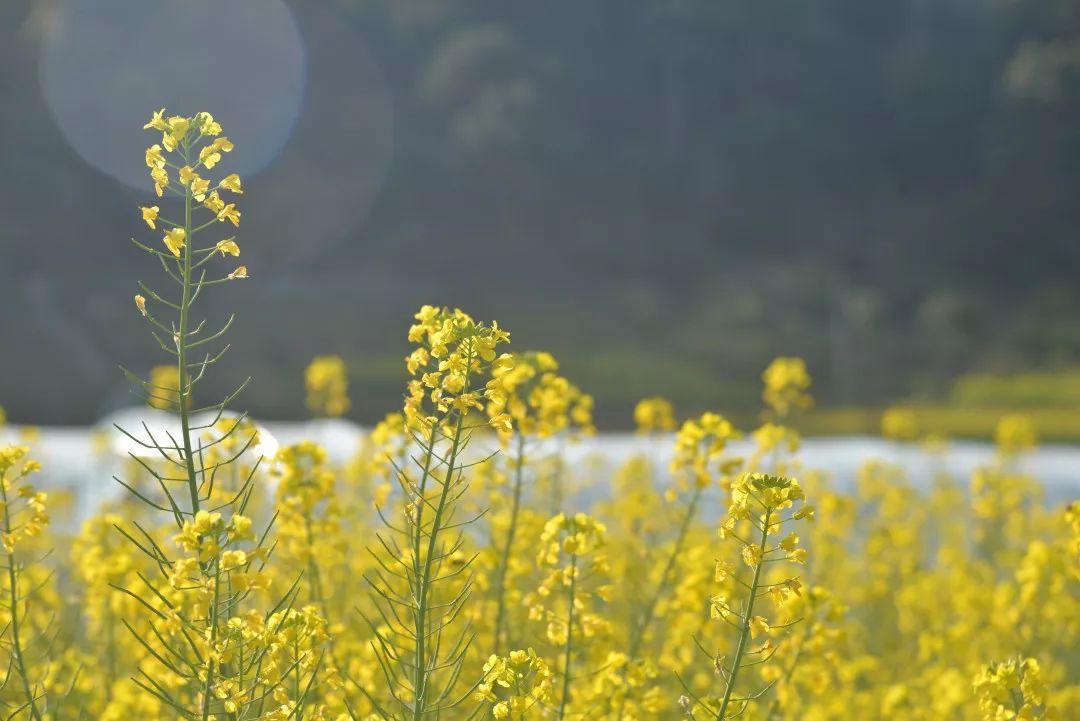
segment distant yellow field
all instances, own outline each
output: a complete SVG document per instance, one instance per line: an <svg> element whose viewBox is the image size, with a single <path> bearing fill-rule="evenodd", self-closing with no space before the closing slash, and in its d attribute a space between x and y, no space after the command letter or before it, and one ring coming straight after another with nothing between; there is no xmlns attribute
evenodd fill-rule
<svg viewBox="0 0 1080 721"><path fill-rule="evenodd" d="M907 407L914 413L920 434L956 438L988 440L992 438L997 422L1003 417L1017 412L1016 408L1000 407L975 408L940 405L915 405ZM800 422L807 435L880 435L882 415L886 409L874 408L824 408L810 411ZM1040 440L1048 442L1080 442L1080 409L1045 407L1041 408L1024 408L1022 412L1034 422Z"/></svg>

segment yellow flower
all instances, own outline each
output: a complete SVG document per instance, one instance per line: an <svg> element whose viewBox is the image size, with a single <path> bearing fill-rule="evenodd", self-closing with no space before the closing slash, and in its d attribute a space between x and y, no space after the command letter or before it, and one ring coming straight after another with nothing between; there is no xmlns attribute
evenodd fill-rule
<svg viewBox="0 0 1080 721"><path fill-rule="evenodd" d="M779 546L784 550L790 553L795 551L799 542L799 537L795 532L791 532L787 537L780 541Z"/></svg>
<svg viewBox="0 0 1080 721"><path fill-rule="evenodd" d="M811 379L803 359L795 357L778 357L772 361L762 374L764 385L763 400L778 416L786 416L792 408L806 409L812 405L812 397L806 392L811 384Z"/></svg>
<svg viewBox="0 0 1080 721"><path fill-rule="evenodd" d="M241 213L236 208L234 204L230 203L224 206L217 214L217 219L222 222L226 220L230 221L233 225L238 227Z"/></svg>
<svg viewBox="0 0 1080 721"><path fill-rule="evenodd" d="M137 307L140 312L144 317L147 316L146 303L145 298L141 295L134 295L134 300Z"/></svg>
<svg viewBox="0 0 1080 721"><path fill-rule="evenodd" d="M229 535L232 540L254 540L255 538L252 519L239 514L234 514L230 520Z"/></svg>
<svg viewBox="0 0 1080 721"><path fill-rule="evenodd" d="M185 246L186 232L183 228L174 228L165 232L164 239L164 243L168 249L174 256L179 257L181 249Z"/></svg>
<svg viewBox="0 0 1080 721"><path fill-rule="evenodd" d="M228 254L238 258L240 254L240 250L236 242L231 238L217 242L215 249L216 251L220 252L223 257Z"/></svg>
<svg viewBox="0 0 1080 721"><path fill-rule="evenodd" d="M145 155L145 161L148 168L154 169L164 168L166 162L162 153L162 149L159 144L155 144L147 148Z"/></svg>
<svg viewBox="0 0 1080 721"><path fill-rule="evenodd" d="M141 207L142 218L151 229L156 229L156 222L159 212L159 206Z"/></svg>
<svg viewBox="0 0 1080 721"><path fill-rule="evenodd" d="M214 190L209 195L203 203L205 207L216 214L224 208L225 204L220 197L218 191Z"/></svg>
<svg viewBox="0 0 1080 721"><path fill-rule="evenodd" d="M881 421L882 435L887 439L899 441L914 441L919 435L917 417L913 408L894 407L888 409L883 413Z"/></svg>
<svg viewBox="0 0 1080 721"><path fill-rule="evenodd" d="M407 369L410 375L415 375L420 368L426 366L430 360L430 356L428 352L425 348L416 348L410 355L406 357L406 361Z"/></svg>
<svg viewBox="0 0 1080 721"><path fill-rule="evenodd" d="M489 419L489 424L496 431L509 434L513 432L512 420L509 414L505 413L499 413Z"/></svg>
<svg viewBox="0 0 1080 721"><path fill-rule="evenodd" d="M206 198L206 194L209 189L209 181L200 177L196 177L192 183L192 195L196 201L201 202Z"/></svg>
<svg viewBox="0 0 1080 721"><path fill-rule="evenodd" d="M162 167L155 167L150 174L153 181L154 181L155 191L158 197L163 197L163 192L168 186L170 181L167 171Z"/></svg>
<svg viewBox="0 0 1080 721"><path fill-rule="evenodd" d="M199 126L200 135L209 136L217 136L222 130L221 125L214 120L213 116L209 113L204 111L197 114L195 119Z"/></svg>
<svg viewBox="0 0 1080 721"><path fill-rule="evenodd" d="M232 570L244 566L248 561L247 554L242 550L228 550L223 553L220 561L222 570Z"/></svg>
<svg viewBox="0 0 1080 721"><path fill-rule="evenodd" d="M994 433L994 440L1001 452L1007 454L1014 454L1029 450L1037 445L1037 435L1034 422L1030 416L1019 414L1011 414L1003 417L998 423Z"/></svg>
<svg viewBox="0 0 1080 721"><path fill-rule="evenodd" d="M305 370L305 384L307 391L306 405L315 414L338 418L348 411L351 406L348 396L348 384L347 367L344 360L339 356L330 355L315 357Z"/></svg>
<svg viewBox="0 0 1080 721"><path fill-rule="evenodd" d="M245 279L249 277L247 268L245 265L241 265L232 272L227 276L230 279Z"/></svg>
<svg viewBox="0 0 1080 721"><path fill-rule="evenodd" d="M639 433L647 433L655 431L669 431L674 430L676 425L673 407L669 400L659 397L641 399L635 407L633 414Z"/></svg>
<svg viewBox="0 0 1080 721"><path fill-rule="evenodd" d="M761 561L761 550L759 546L755 545L745 545L742 550L742 557L745 564L750 567L753 568L759 565Z"/></svg>
<svg viewBox="0 0 1080 721"><path fill-rule="evenodd" d="M752 639L756 639L760 635L767 634L771 631L771 627L765 618L761 616L755 616L750 619L749 627Z"/></svg>
<svg viewBox="0 0 1080 721"><path fill-rule="evenodd" d="M714 582L721 583L723 582L736 571L735 566L730 562L723 560L718 560L715 562L714 573Z"/></svg>
<svg viewBox="0 0 1080 721"><path fill-rule="evenodd" d="M160 110L154 112L150 121L143 126L144 131L152 129L162 131L166 130L168 126L166 124L163 115L165 108L161 108Z"/></svg>
<svg viewBox="0 0 1080 721"><path fill-rule="evenodd" d="M200 162L206 169L212 169L221 159L221 155L212 145L207 145L200 150L199 157Z"/></svg>
<svg viewBox="0 0 1080 721"><path fill-rule="evenodd" d="M173 151L184 139L190 127L190 123L189 119L181 116L172 116L165 122L166 126L163 130L163 135L162 144L167 151Z"/></svg>
<svg viewBox="0 0 1080 721"><path fill-rule="evenodd" d="M219 182L219 187L230 191L237 194L243 194L240 176L234 173L227 176Z"/></svg>

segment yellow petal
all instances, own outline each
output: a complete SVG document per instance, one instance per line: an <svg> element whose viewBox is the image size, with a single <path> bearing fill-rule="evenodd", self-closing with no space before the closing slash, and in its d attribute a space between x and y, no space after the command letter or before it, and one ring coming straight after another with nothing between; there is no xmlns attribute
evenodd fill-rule
<svg viewBox="0 0 1080 721"><path fill-rule="evenodd" d="M165 130L167 127L163 118L163 114L166 108L162 108L159 110L154 112L150 121L142 127L145 130L153 129L158 130Z"/></svg>
<svg viewBox="0 0 1080 721"><path fill-rule="evenodd" d="M235 240L231 238L225 240L219 241L216 245L215 249L223 255L221 256L228 254L238 258L240 254L240 250Z"/></svg>
<svg viewBox="0 0 1080 721"><path fill-rule="evenodd" d="M155 222L158 216L159 210L159 206L152 206L150 207L141 207L142 214L142 218L152 230L156 228Z"/></svg>
<svg viewBox="0 0 1080 721"><path fill-rule="evenodd" d="M164 238L164 243L170 252L176 257L180 257L180 250L185 246L186 234L184 228L175 228L166 231Z"/></svg>
<svg viewBox="0 0 1080 721"><path fill-rule="evenodd" d="M224 189L228 190L237 194L243 194L240 176L236 174L230 174L220 181L219 186Z"/></svg>

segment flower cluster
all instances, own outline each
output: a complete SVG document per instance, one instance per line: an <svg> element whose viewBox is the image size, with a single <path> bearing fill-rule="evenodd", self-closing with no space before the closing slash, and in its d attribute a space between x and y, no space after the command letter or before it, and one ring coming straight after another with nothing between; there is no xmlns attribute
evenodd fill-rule
<svg viewBox="0 0 1080 721"><path fill-rule="evenodd" d="M278 479L274 507L277 515L276 526L281 552L288 565L307 569L302 581L312 602L321 605L325 597L325 574L346 552L341 530L342 510L335 491L337 474L332 471L325 449L309 440L280 448L274 461L273 475Z"/></svg>
<svg viewBox="0 0 1080 721"><path fill-rule="evenodd" d="M344 360L338 356L320 356L313 359L307 367L305 372L306 402L307 408L316 415L330 417L339 417L345 414L351 407L348 391L347 369Z"/></svg>
<svg viewBox="0 0 1080 721"><path fill-rule="evenodd" d="M310 441L302 441L297 444L282 447L277 453L274 472L278 478L277 493L279 507L294 508L300 515L308 515L316 506L325 501L332 500L335 476L329 467L326 449Z"/></svg>
<svg viewBox="0 0 1080 721"><path fill-rule="evenodd" d="M31 474L40 470L41 466L37 461L25 459L29 449L23 446L0 447L0 516L5 524L0 529L0 543L7 554L13 554L18 543L38 536L49 523L49 516L46 509L47 494L38 490L25 479Z"/></svg>
<svg viewBox="0 0 1080 721"><path fill-rule="evenodd" d="M525 650L513 650L506 656L492 655L483 667L484 676L476 691L477 700L492 703L491 714L495 719L522 720L532 717L543 718L545 706L553 696L554 677L547 663L539 657L533 648Z"/></svg>
<svg viewBox="0 0 1080 721"><path fill-rule="evenodd" d="M1038 441L1037 434L1033 420L1029 416L1021 414L1010 414L1003 417L998 423L995 429L994 439L1000 451L1007 456L1014 456L1035 447Z"/></svg>
<svg viewBox="0 0 1080 721"><path fill-rule="evenodd" d="M557 674L563 682L557 717L562 718L572 706L571 681L579 671L574 668L587 660L590 647L611 632L611 624L597 608L597 602L604 603L612 601L614 588L608 581L610 568L604 552L606 528L603 523L583 513L572 515L558 514L547 521L539 538L538 566L545 574L535 591L524 598L531 620L545 624L545 640L560 652L562 662Z"/></svg>
<svg viewBox="0 0 1080 721"><path fill-rule="evenodd" d="M670 468L673 473L688 474L696 487L703 488L710 483L712 476L710 465L714 462L719 462L719 471L723 477L730 473L741 465L742 461L739 457L725 460L721 457L730 442L741 437L740 432L729 421L719 414L707 412L695 420L686 420L676 434L674 453Z"/></svg>
<svg viewBox="0 0 1080 721"><path fill-rule="evenodd" d="M783 564L806 564L807 550L799 547L800 538L793 529L777 541L786 526L803 519L813 518L814 508L804 504L805 496L797 479L761 473L746 473L731 487L731 504L719 530L720 539L734 539L739 543L741 564L725 558L715 561L714 581L727 589L709 598L710 618L722 620L735 630L734 652L726 659L718 654L713 664L723 683L723 692L715 706L702 700L701 705L713 718L726 719L742 715L749 701L760 696L761 691L742 696L735 695L739 674L745 667L763 665L777 651L773 637L796 624L798 620L778 623L759 613L758 601L768 596L778 610L804 594L800 576L787 576ZM745 580L739 570L740 564L748 569L751 578ZM761 638L759 645L752 648L750 643ZM772 573L763 573L766 566L771 566Z"/></svg>
<svg viewBox="0 0 1080 721"><path fill-rule="evenodd" d="M12 709L9 718L44 719L43 711L47 706L42 699L48 667L40 662L48 653L51 620L49 616L59 604L58 598L47 596L52 589L51 574L40 564L28 565L27 558L34 553L31 542L43 534L50 520L45 507L46 495L38 491L26 480L29 475L40 470L39 462L26 459L28 448L20 446L0 447L0 543L2 564L0 576L0 655L6 658L4 675L0 680L0 709ZM19 688L17 697L6 696L3 692L8 685Z"/></svg>
<svg viewBox="0 0 1080 721"><path fill-rule="evenodd" d="M974 687L984 721L1035 721L1039 719L1054 721L1060 717L1054 707L1046 705L1046 689L1039 664L1034 658L1015 658L1002 662L995 662L983 667L974 678Z"/></svg>
<svg viewBox="0 0 1080 721"><path fill-rule="evenodd" d="M489 402L505 402L507 397L495 386L490 386L484 394L477 390L483 375L489 370L493 375L501 368L512 364L509 354L496 357L497 346L509 342L509 333L499 328L497 323L486 325L478 323L462 311L425 305L415 315L416 323L409 328L408 339L419 346L406 357L406 366L413 379L409 382L404 411L409 427L429 434L441 417L445 418L451 411L461 415L485 408L481 400L486 397ZM489 421L494 429L505 429L510 420L506 414L500 414Z"/></svg>
<svg viewBox="0 0 1080 721"><path fill-rule="evenodd" d="M643 398L635 405L633 416L637 431L642 434L657 432L668 432L675 429L676 425L673 405L667 399L660 397Z"/></svg>
<svg viewBox="0 0 1080 721"><path fill-rule="evenodd" d="M910 442L918 439L919 435L918 417L912 408L898 406L886 409L881 418L881 432L883 437L895 441Z"/></svg>
<svg viewBox="0 0 1080 721"><path fill-rule="evenodd" d="M807 392L812 382L803 359L795 357L778 357L761 373L764 384L763 399L767 407L780 417L785 417L793 410L812 407L812 398Z"/></svg>
<svg viewBox="0 0 1080 721"><path fill-rule="evenodd" d="M200 170L211 171L222 159L222 154L233 151L233 143L221 134L222 128L209 113L201 112L192 117L175 116L165 117L163 108L155 113L144 129L162 131L162 142L151 145L146 151L145 160L158 197L163 197L166 191L199 203L218 222L227 222L239 227L240 213L234 202L225 202L220 193L243 194L242 184L238 175L230 174L215 182L201 175ZM141 208L142 219L153 230L161 222L165 227L163 244L173 257L178 259L196 231L190 227L190 222L174 222L160 217L160 208L156 205ZM217 253L238 257L241 251L233 238L226 238L207 248L196 250L205 258ZM240 265L228 276L232 278L247 277L246 267ZM146 313L144 296L136 296L136 302L141 312ZM175 171L175 176L170 176L169 170Z"/></svg>
<svg viewBox="0 0 1080 721"><path fill-rule="evenodd" d="M492 370L492 378L486 386L486 411L492 425L498 432L505 445L515 430L523 435L547 438L571 428L587 434L593 432L592 417L593 399L564 377L557 374L558 363L551 354L544 352L505 355Z"/></svg>
<svg viewBox="0 0 1080 721"><path fill-rule="evenodd" d="M174 588L188 590L196 588L189 583L204 584L207 592L213 592L217 584L184 577L187 573L195 574L199 564L215 563L217 572L229 573L234 586L249 587L249 583L242 580L242 573L247 571L252 562L265 558L265 551L261 549L251 552L238 548L242 542L255 540L252 519L236 513L227 522L220 513L202 510L197 512L192 520L187 521L173 539L177 546L190 555L175 562L170 580Z"/></svg>

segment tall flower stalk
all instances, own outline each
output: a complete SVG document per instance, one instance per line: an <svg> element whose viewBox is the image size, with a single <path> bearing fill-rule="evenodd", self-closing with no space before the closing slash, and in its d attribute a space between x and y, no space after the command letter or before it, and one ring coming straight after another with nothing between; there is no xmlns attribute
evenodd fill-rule
<svg viewBox="0 0 1080 721"><path fill-rule="evenodd" d="M409 340L419 345L405 361L411 375L403 412L416 447L413 470L398 468L397 479L404 497L403 521L391 521L380 507L379 511L385 530L377 534L380 547L370 550L378 565L367 577L378 618L367 618L373 632L376 655L384 676L386 696L367 688L365 693L381 717L417 721L437 718L466 701L477 687L459 688L464 659L474 635L468 625L457 622L471 591L471 558L464 553L465 529L474 519L457 518L459 503L468 489L466 450L471 437L470 411L483 409L482 398L498 398L499 390L493 385L482 391L485 376L510 363L509 356L496 357L496 346L509 341L509 334L496 326L477 323L463 312L424 306L416 315L417 323L410 329Z"/></svg>
<svg viewBox="0 0 1080 721"><path fill-rule="evenodd" d="M502 649L506 611L507 581L512 552L516 535L523 488L523 474L525 463L525 436L521 433L516 440L516 451L512 461L514 470L514 482L508 529L501 551L496 572L495 592L496 602L496 613L493 637L495 651Z"/></svg>
<svg viewBox="0 0 1080 721"><path fill-rule="evenodd" d="M669 498L677 498L679 490L686 499L675 538L663 564L661 572L636 620L632 625L626 655L626 661L621 671L622 683L626 684L632 665L639 662L644 642L655 619L658 607L664 595L672 592L671 583L678 561L683 555L685 544L695 519L704 493L716 479L721 479L738 469L742 462L740 458L724 459L723 454L730 442L741 435L728 420L716 413L705 413L699 418L685 421L675 436L675 451L670 468L681 488L668 489ZM671 414L670 405L660 399L649 399L634 410L640 428L649 428L666 423ZM623 719L630 696L624 693L616 714L616 719Z"/></svg>
<svg viewBox="0 0 1080 721"><path fill-rule="evenodd" d="M513 353L506 363L495 369L489 387L492 392L486 406L486 413L497 431L503 448L513 444L514 450L510 460L513 470L513 488L506 535L498 552L494 591L496 611L493 639L494 653L505 653L504 633L506 626L509 569L512 561L524 488L524 474L527 461L526 448L536 448L541 441L566 434L589 434L593 432L592 417L592 398L563 376L557 374L558 364L555 358L548 352Z"/></svg>
<svg viewBox="0 0 1080 721"><path fill-rule="evenodd" d="M175 287L173 293L159 292L142 282L134 304L147 321L160 348L175 359L176 372L167 384L157 376L147 383L130 372L150 404L173 409L180 419L177 434L167 430L154 432L144 423L142 435L121 429L142 451L131 456L156 482L159 494L140 491L131 483L117 480L149 507L170 515L175 531L170 543L136 522L132 532L117 528L152 561L158 577L137 574L140 584L116 587L138 601L147 618L149 631L125 620L125 625L148 655L134 682L178 718L201 721L248 718L302 718L309 682L322 656L319 633L298 634L297 629L318 629L321 621L312 609L295 610L296 584L263 614L251 607L250 594L266 586L267 531L257 538L247 511L258 463L253 464L235 492L222 500L215 493L216 482L255 443L256 434L237 444L232 436L250 427L238 419L224 420L227 407L241 392L247 381L218 403L196 408L193 392L206 373L228 350L228 345L210 351L233 323L232 315L216 332L206 331L206 321L194 321L194 305L206 288L248 276L245 265L215 271L215 259L240 255L235 238L201 240L221 223L238 227L241 212L221 195L243 193L240 178L233 173L214 181L204 177L234 148L210 113L165 117L164 110L156 112L144 129L160 131L163 139L146 150L146 161L158 198L172 198L183 214L169 220L156 205L142 208L142 219L152 231L162 225L162 250L134 240L136 245L156 258Z"/></svg>
<svg viewBox="0 0 1080 721"><path fill-rule="evenodd" d="M606 528L602 523L582 512L571 516L559 514L548 520L541 535L537 564L547 573L537 589L526 598L530 619L546 623L546 639L559 657L556 674L558 690L554 716L560 720L582 711L573 707L573 681L589 673L580 669L579 654L597 637L610 633L610 623L591 608L593 595L604 601L610 600L614 588L608 583L609 565L604 552Z"/></svg>
<svg viewBox="0 0 1080 721"><path fill-rule="evenodd" d="M723 592L712 597L709 603L711 617L726 623L736 631L730 655L716 654L712 661L723 682L722 692L716 701L697 696L683 681L683 686L689 696L683 698L683 708L688 718L697 719L699 714L721 721L741 716L749 703L760 698L771 688L771 684L755 691L737 693L740 675L746 668L766 663L775 651L773 635L797 623L799 619L773 626L764 615L754 614L762 597L769 596L778 607L803 592L799 576L766 578L762 571L766 566L785 563L806 563L806 550L798 548L799 538L793 531L777 542L776 538L786 524L812 517L813 507L802 505L804 494L797 480L763 473L747 473L732 485L728 515L720 526L720 538L737 540L741 545L741 561L752 572L748 581L737 570L736 564L723 559L717 561L716 580L732 589L732 593ZM751 642L760 637L764 639L758 647L751 649Z"/></svg>
<svg viewBox="0 0 1080 721"><path fill-rule="evenodd" d="M29 614L30 597L35 589L22 583L24 561L15 555L17 547L25 541L38 535L49 521L45 506L46 496L34 488L26 479L31 474L41 469L36 461L24 460L29 449L21 446L0 447L0 544L4 561L3 595L0 599L0 648L8 658L6 672L0 683L0 689L10 681L18 685L17 706L5 710L6 718L15 718L23 711L34 721L43 721L48 706L44 691L44 677L37 678L31 673L28 635L23 625Z"/></svg>

